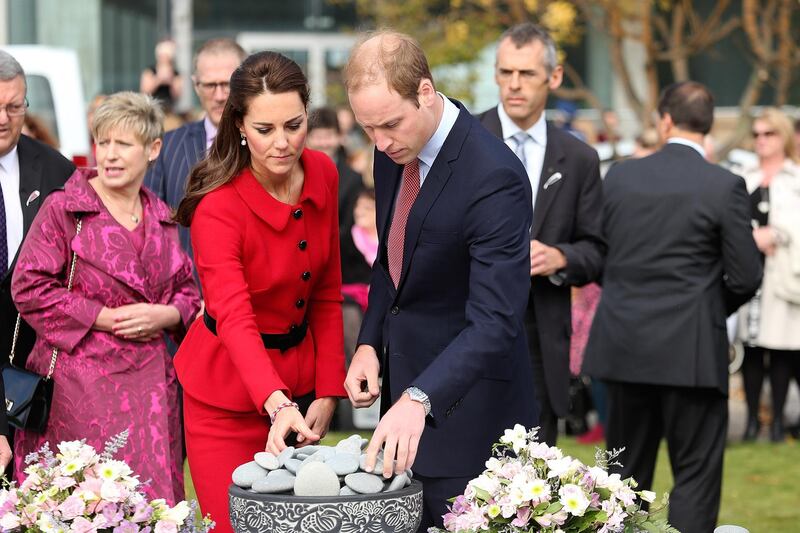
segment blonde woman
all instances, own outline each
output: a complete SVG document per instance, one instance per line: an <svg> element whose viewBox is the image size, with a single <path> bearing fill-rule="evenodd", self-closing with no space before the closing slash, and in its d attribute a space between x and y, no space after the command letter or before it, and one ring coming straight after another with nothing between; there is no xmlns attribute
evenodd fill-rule
<svg viewBox="0 0 800 533"><path fill-rule="evenodd" d="M742 368L748 409L748 420L743 440L754 440L759 434L758 406L764 374L764 353L768 354L773 413L774 417L770 430L770 439L774 442L784 441L783 410L792 373L797 375L800 364L800 169L793 137L793 128L790 119L778 109L768 107L753 121L752 132L755 151L759 158L758 165L743 172L751 198L753 233L756 243L764 258L764 277L759 293L740 309L738 335L745 347L745 356Z"/></svg>
<svg viewBox="0 0 800 533"><path fill-rule="evenodd" d="M143 480L153 480L146 490L151 497L165 498L171 504L183 499L183 465L177 379L163 334L179 340L200 309L199 292L193 280L191 261L179 245L177 229L168 206L141 185L149 163L157 157L161 145L163 115L152 97L129 92L112 95L95 110L92 132L97 144L97 170L82 169L75 172L62 189L49 195L39 212L22 247L12 282L12 294L22 316L36 331L37 339L26 366L39 374L47 374L53 346L59 350L53 376L55 386L49 421L43 434L19 430L15 444L16 472L23 478L25 456L49 441L53 450L58 442L84 439L99 450L108 438L127 429L130 436L120 455ZM68 273L73 254L77 255L72 289L67 288Z"/></svg>

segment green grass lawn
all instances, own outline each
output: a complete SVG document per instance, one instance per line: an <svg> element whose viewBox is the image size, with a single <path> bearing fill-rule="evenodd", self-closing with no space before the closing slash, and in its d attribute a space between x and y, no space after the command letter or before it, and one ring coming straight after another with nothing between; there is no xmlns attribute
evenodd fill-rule
<svg viewBox="0 0 800 533"><path fill-rule="evenodd" d="M724 471L722 503L718 524L734 524L747 528L752 533L796 533L800 530L800 444L796 440L778 445L768 443L740 444L730 444L726 451ZM654 491L660 496L671 488L672 478L664 445L659 455L656 471ZM564 453L593 464L594 447L577 444L574 438L562 437L558 442ZM351 433L331 433L324 439L324 444L334 444ZM194 491L187 467L186 474L186 484L187 498L194 498ZM360 432L366 438L370 438L371 432Z"/></svg>

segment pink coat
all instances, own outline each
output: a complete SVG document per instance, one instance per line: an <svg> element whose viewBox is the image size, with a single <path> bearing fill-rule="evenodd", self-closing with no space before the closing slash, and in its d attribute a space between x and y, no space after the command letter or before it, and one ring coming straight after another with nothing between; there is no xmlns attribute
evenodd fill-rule
<svg viewBox="0 0 800 533"><path fill-rule="evenodd" d="M124 340L91 328L101 308L136 303L156 303L174 305L183 319L175 340L182 336L200 308L199 292L193 280L191 261L179 246L177 230L166 205L146 189L142 189L144 212L144 245L140 255L133 246L128 231L114 220L88 182L95 173L78 169L60 191L53 192L43 204L20 251L12 283L13 300L24 317L37 333L37 341L28 359L27 368L45 375L53 346L60 349L54 375L55 388L51 414L44 435L20 431L15 444L16 472L22 474L24 457L48 440L53 450L59 441L84 439L101 451L105 440L127 428L130 434L127 446L118 453L143 480L152 479L149 494L173 502L183 498L181 429L175 372L164 339L143 343ZM67 272L73 249L78 255L73 291L66 291ZM80 235L76 235L76 214L83 220Z"/></svg>

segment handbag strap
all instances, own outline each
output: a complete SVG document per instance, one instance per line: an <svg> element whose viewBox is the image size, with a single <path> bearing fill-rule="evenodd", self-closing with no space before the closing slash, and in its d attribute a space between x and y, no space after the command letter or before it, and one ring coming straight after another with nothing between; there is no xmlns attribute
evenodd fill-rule
<svg viewBox="0 0 800 533"><path fill-rule="evenodd" d="M15 325L14 334L12 339L11 352L9 355L9 362L12 367L15 355L21 320L21 315L18 313ZM71 291L73 286L77 255L75 251L73 251L68 278L67 290ZM57 359L58 349L54 347L51 355L51 359L47 375L46 375L45 379L50 379L54 371ZM76 237L80 233L82 225L82 220L78 217L76 228Z"/></svg>

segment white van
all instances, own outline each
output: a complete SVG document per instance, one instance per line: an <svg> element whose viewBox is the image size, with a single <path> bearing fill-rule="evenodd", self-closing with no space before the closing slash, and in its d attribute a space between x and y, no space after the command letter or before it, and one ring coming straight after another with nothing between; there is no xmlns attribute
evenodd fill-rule
<svg viewBox="0 0 800 533"><path fill-rule="evenodd" d="M80 166L85 166L89 160L90 146L80 69L76 52L72 49L51 47L38 45L10 45L0 47L12 55L21 65L25 71L27 82L27 97L30 105L28 111L41 119L58 140L61 153Z"/></svg>

